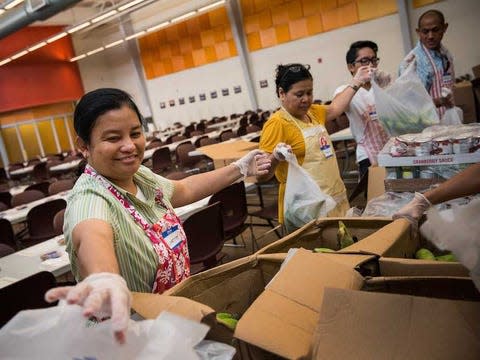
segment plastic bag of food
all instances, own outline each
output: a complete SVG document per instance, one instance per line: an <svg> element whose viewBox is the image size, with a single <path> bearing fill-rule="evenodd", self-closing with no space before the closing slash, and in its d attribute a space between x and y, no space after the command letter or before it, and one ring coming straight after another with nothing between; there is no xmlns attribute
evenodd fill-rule
<svg viewBox="0 0 480 360"><path fill-rule="evenodd" d="M79 306L62 304L58 306L45 309L21 311L0 330L0 359L48 359L52 360L77 359L189 359L207 358L201 354L211 354L222 355L215 359L231 359L236 349L225 344L218 343L214 350L211 343L206 344L207 348L197 351L209 328L205 325L181 317L164 311L154 320L130 321L126 336L126 343L121 345L116 342L112 333L110 320L95 324L85 319L82 314L83 309Z"/></svg>
<svg viewBox="0 0 480 360"><path fill-rule="evenodd" d="M440 121L440 124L445 125L461 125L463 122L463 112L461 108L457 107L453 107L446 110Z"/></svg>
<svg viewBox="0 0 480 360"><path fill-rule="evenodd" d="M322 192L319 187L306 170L301 167L298 163L296 157L293 153L287 152L284 155L289 164L288 169L288 173L284 198L284 224L288 233L301 227L312 220L327 216L328 212L335 208L336 204L335 200L330 196Z"/></svg>
<svg viewBox="0 0 480 360"><path fill-rule="evenodd" d="M425 127L438 124L439 120L434 103L415 71L413 61L407 68L391 85L384 89L379 86L372 79L372 87L376 104L376 109L379 119L390 136L396 136L408 133L420 133Z"/></svg>
<svg viewBox="0 0 480 360"><path fill-rule="evenodd" d="M455 206L448 210L443 211L439 211L435 208L431 208L427 213L427 221L421 226L420 230L424 236L442 250L450 250L461 263L470 270L470 274L478 290L480 290L480 223L478 220L478 214L480 214L480 200L476 199L463 206Z"/></svg>

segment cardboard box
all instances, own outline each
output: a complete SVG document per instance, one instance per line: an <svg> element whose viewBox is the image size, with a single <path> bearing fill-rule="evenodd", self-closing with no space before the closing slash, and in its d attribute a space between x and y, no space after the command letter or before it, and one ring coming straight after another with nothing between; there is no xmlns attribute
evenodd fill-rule
<svg viewBox="0 0 480 360"><path fill-rule="evenodd" d="M287 252L292 248L302 248L310 250L320 247L329 248L333 250L339 250L337 236L339 220L343 222L353 237L360 241L393 221L389 218L367 218L355 217L351 218L339 217L333 217L331 218L322 218L312 221L301 228L278 240L260 249L256 254L266 254ZM349 247L343 249L348 251Z"/></svg>
<svg viewBox="0 0 480 360"><path fill-rule="evenodd" d="M474 98L471 82L467 81L462 81L454 85L453 92L454 97L455 105L459 107L463 110L464 123L469 123L477 121L477 117Z"/></svg>
<svg viewBox="0 0 480 360"><path fill-rule="evenodd" d="M383 167L372 166L368 168L369 173L368 177L367 198L367 203L372 199L377 197L385 193L385 186L384 182L386 175L386 169Z"/></svg>
<svg viewBox="0 0 480 360"><path fill-rule="evenodd" d="M252 150L258 148L258 143L241 140L236 140L232 141L227 141L216 144L208 145L196 149L212 159L214 163L214 167L217 168L223 167L240 158L247 153Z"/></svg>
<svg viewBox="0 0 480 360"><path fill-rule="evenodd" d="M478 302L468 301L457 301L426 297L378 293L326 287L318 325L313 340L312 359L463 359L480 359L480 307ZM471 287L471 281L463 279L446 279L434 279L429 286L428 280L419 282L415 279L393 279L384 281L385 289L395 293L398 288L391 289L387 284L403 283L405 290L421 289L421 285L427 286L435 294L441 293L456 283L455 289Z"/></svg>

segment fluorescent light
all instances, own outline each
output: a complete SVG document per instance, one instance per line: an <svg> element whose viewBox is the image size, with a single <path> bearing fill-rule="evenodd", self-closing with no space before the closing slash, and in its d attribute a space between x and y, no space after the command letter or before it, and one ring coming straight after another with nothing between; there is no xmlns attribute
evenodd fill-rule
<svg viewBox="0 0 480 360"><path fill-rule="evenodd" d="M149 32L154 31L158 29L162 28L170 24L170 21L166 21L162 23L149 28L145 31Z"/></svg>
<svg viewBox="0 0 480 360"><path fill-rule="evenodd" d="M135 0L119 7L118 10L121 11L122 11L138 4L146 0Z"/></svg>
<svg viewBox="0 0 480 360"><path fill-rule="evenodd" d="M67 32L63 32L56 35L46 40L47 43L51 43L64 37L69 34L65 33Z"/></svg>
<svg viewBox="0 0 480 360"><path fill-rule="evenodd" d="M116 41L109 44L105 46L105 49L107 49L115 46L120 44L124 42L124 39L123 39Z"/></svg>
<svg viewBox="0 0 480 360"><path fill-rule="evenodd" d="M44 41L42 42L32 46L26 50L30 51L28 52L31 52L40 48L48 44Z"/></svg>
<svg viewBox="0 0 480 360"><path fill-rule="evenodd" d="M27 50L24 50L12 56L11 57L12 60L16 59L25 55L29 53L28 52Z"/></svg>
<svg viewBox="0 0 480 360"><path fill-rule="evenodd" d="M104 50L105 49L102 45L102 47L100 47L94 50L87 52L87 54L85 55L90 56L94 54Z"/></svg>
<svg viewBox="0 0 480 360"><path fill-rule="evenodd" d="M81 59L85 58L88 55L84 54L82 54L80 55L70 59L70 62L74 62Z"/></svg>
<svg viewBox="0 0 480 360"><path fill-rule="evenodd" d="M195 10L190 12L189 12L185 14L172 19L171 20L172 23L180 21L190 17L197 13L197 11Z"/></svg>
<svg viewBox="0 0 480 360"><path fill-rule="evenodd" d="M134 38L136 38L146 33L146 31L144 30L142 31L141 31L126 37L125 39L126 41L130 40Z"/></svg>
<svg viewBox="0 0 480 360"><path fill-rule="evenodd" d="M202 12L213 8L217 6L225 3L225 0L221 0L219 1L218 1L209 5L207 5L198 9L198 12Z"/></svg>
<svg viewBox="0 0 480 360"><path fill-rule="evenodd" d="M11 58L7 58L7 59L0 61L0 66L2 66L12 61L12 60Z"/></svg>
<svg viewBox="0 0 480 360"><path fill-rule="evenodd" d="M4 13L6 11L4 9L0 9L0 15Z"/></svg>
<svg viewBox="0 0 480 360"><path fill-rule="evenodd" d="M5 6L5 9L8 10L16 6L24 1L25 0L15 0L11 2Z"/></svg>
<svg viewBox="0 0 480 360"><path fill-rule="evenodd" d="M90 25L91 24L90 21L86 21L88 22L83 23L73 27L73 28L68 29L67 32L71 34L84 28Z"/></svg>
<svg viewBox="0 0 480 360"><path fill-rule="evenodd" d="M116 14L118 11L114 9L91 20L91 22L92 24L98 22Z"/></svg>

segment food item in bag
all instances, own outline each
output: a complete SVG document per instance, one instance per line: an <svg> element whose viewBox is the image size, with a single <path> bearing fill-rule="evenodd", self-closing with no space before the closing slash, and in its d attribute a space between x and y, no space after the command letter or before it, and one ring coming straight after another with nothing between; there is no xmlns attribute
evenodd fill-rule
<svg viewBox="0 0 480 360"><path fill-rule="evenodd" d="M458 261L452 253L447 253L449 254L440 255L435 257L437 261L441 261L454 262Z"/></svg>
<svg viewBox="0 0 480 360"><path fill-rule="evenodd" d="M216 318L217 322L224 325L230 329L234 331L238 322L238 321L232 314L224 312L221 312L216 314Z"/></svg>
<svg viewBox="0 0 480 360"><path fill-rule="evenodd" d="M339 228L337 234L337 239L340 250L351 245L354 243L353 237L352 237L344 223L341 221L339 221Z"/></svg>
<svg viewBox="0 0 480 360"><path fill-rule="evenodd" d="M314 247L313 252L318 253L330 253L335 252L335 251L329 248L321 247L317 248L315 248Z"/></svg>
<svg viewBox="0 0 480 360"><path fill-rule="evenodd" d="M436 260L436 259L433 253L429 250L425 248L420 248L420 249L416 251L415 256L416 259L429 260Z"/></svg>

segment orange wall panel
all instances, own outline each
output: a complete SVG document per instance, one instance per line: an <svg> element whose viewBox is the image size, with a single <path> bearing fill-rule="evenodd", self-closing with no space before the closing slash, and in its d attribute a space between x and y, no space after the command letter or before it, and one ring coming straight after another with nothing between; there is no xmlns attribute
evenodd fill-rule
<svg viewBox="0 0 480 360"><path fill-rule="evenodd" d="M255 0L241 0L242 12L244 16L248 16L254 14L256 10L255 7Z"/></svg>
<svg viewBox="0 0 480 360"><path fill-rule="evenodd" d="M320 11L321 12L322 12L334 9L337 7L337 0L319 0L318 3ZM316 0L312 0L314 1Z"/></svg>
<svg viewBox="0 0 480 360"><path fill-rule="evenodd" d="M291 40L289 29L289 24L281 24L283 25L276 26L275 29L276 36L277 42L278 44L287 42Z"/></svg>
<svg viewBox="0 0 480 360"><path fill-rule="evenodd" d="M247 35L247 40L248 46L250 51L253 51L258 50L262 48L262 44L259 31L254 33L251 33Z"/></svg>
<svg viewBox="0 0 480 360"><path fill-rule="evenodd" d="M207 46L209 47L205 47L205 51L206 59L208 63L213 62L217 60L215 48L214 46Z"/></svg>
<svg viewBox="0 0 480 360"><path fill-rule="evenodd" d="M200 29L201 31L208 30L211 28L210 20L208 14L209 13L201 15L197 18L199 19Z"/></svg>
<svg viewBox="0 0 480 360"><path fill-rule="evenodd" d="M320 15L315 15L307 17L306 22L307 27L309 35L312 35L323 32L323 26L322 19Z"/></svg>
<svg viewBox="0 0 480 360"><path fill-rule="evenodd" d="M276 45L277 43L277 38L275 28L271 28L269 29L263 30L259 32L260 36L260 40L261 42L262 48L270 47Z"/></svg>
<svg viewBox="0 0 480 360"><path fill-rule="evenodd" d="M352 2L332 10L327 11L322 14L323 29L327 31L346 26L354 24L358 22L358 15L357 10L356 3Z"/></svg>
<svg viewBox="0 0 480 360"><path fill-rule="evenodd" d="M289 25L289 31L291 40L293 40L309 36L309 34L307 25L307 21L306 17L301 19L293 20L289 22L288 27Z"/></svg>
<svg viewBox="0 0 480 360"><path fill-rule="evenodd" d="M244 18L244 25L245 33L248 34L259 31L260 29L260 25L259 16L260 15L256 14Z"/></svg>
<svg viewBox="0 0 480 360"><path fill-rule="evenodd" d="M183 56L184 60L185 68L191 68L195 66L194 64L193 57L192 53L191 52L187 54L186 54Z"/></svg>
<svg viewBox="0 0 480 360"><path fill-rule="evenodd" d="M183 54L178 56L174 56L171 58L172 66L174 72L180 71L185 69L185 66Z"/></svg>
<svg viewBox="0 0 480 360"><path fill-rule="evenodd" d="M166 36L168 42L172 42L178 40L179 36L178 35L178 29L176 25L175 25L165 28Z"/></svg>
<svg viewBox="0 0 480 360"><path fill-rule="evenodd" d="M214 42L216 43L220 43L226 40L225 36L225 32L223 28L224 27L218 27L213 30Z"/></svg>
<svg viewBox="0 0 480 360"><path fill-rule="evenodd" d="M416 8L421 7L426 5L436 3L440 1L438 0L413 0L413 7Z"/></svg>
<svg viewBox="0 0 480 360"><path fill-rule="evenodd" d="M302 5L300 0L293 0L283 5L286 9L288 14L289 20L293 20L302 18L303 16Z"/></svg>
<svg viewBox="0 0 480 360"><path fill-rule="evenodd" d="M288 23L289 19L288 8L284 6L280 6L271 9L272 15L272 22L274 26L282 24Z"/></svg>
<svg viewBox="0 0 480 360"><path fill-rule="evenodd" d="M319 1L307 0L301 0L302 10L304 16L307 17L316 14L320 13L320 3Z"/></svg>
<svg viewBox="0 0 480 360"><path fill-rule="evenodd" d="M187 37L185 37L179 41L180 51L182 55L184 55L192 52L193 49L192 42L191 38Z"/></svg>
<svg viewBox="0 0 480 360"><path fill-rule="evenodd" d="M202 48L202 49L195 50L192 52L193 62L195 66L200 66L206 64L207 62L205 51L206 50Z"/></svg>
<svg viewBox="0 0 480 360"><path fill-rule="evenodd" d="M263 11L257 15L259 15L259 28L262 29L266 29L272 26L273 23L272 22L271 12L268 8L267 10Z"/></svg>
<svg viewBox="0 0 480 360"><path fill-rule="evenodd" d="M209 12L208 13L209 18L211 27L224 26L229 24L228 17L225 7L220 7L220 8L213 10Z"/></svg>
<svg viewBox="0 0 480 360"><path fill-rule="evenodd" d="M192 42L192 46L194 50L201 49L202 47L202 42L200 34L194 34L196 35L192 35L190 38Z"/></svg>
<svg viewBox="0 0 480 360"><path fill-rule="evenodd" d="M189 36L190 35L194 35L199 33L200 31L200 24L199 19L198 17L194 17L187 20L186 19L186 24ZM162 31L157 32L160 34L164 34L164 32Z"/></svg>
<svg viewBox="0 0 480 360"><path fill-rule="evenodd" d="M229 43L226 41L223 42L214 44L216 45L215 46L216 57L218 60L222 60L230 57L230 54Z"/></svg>
<svg viewBox="0 0 480 360"><path fill-rule="evenodd" d="M358 12L358 16L360 21L364 21L376 18L395 13L398 11L397 2L396 0L357 0Z"/></svg>
<svg viewBox="0 0 480 360"><path fill-rule="evenodd" d="M184 38L188 36L189 35L188 30L188 28L185 22L181 22L176 25L177 30L177 34L178 38Z"/></svg>
<svg viewBox="0 0 480 360"><path fill-rule="evenodd" d="M231 40L228 40L229 50L230 56L232 56L233 57L238 55L238 54L235 42L233 39L229 39Z"/></svg>
<svg viewBox="0 0 480 360"><path fill-rule="evenodd" d="M214 45L215 43L214 34L212 29L208 30L202 31L200 35L201 39L202 47L205 47Z"/></svg>

